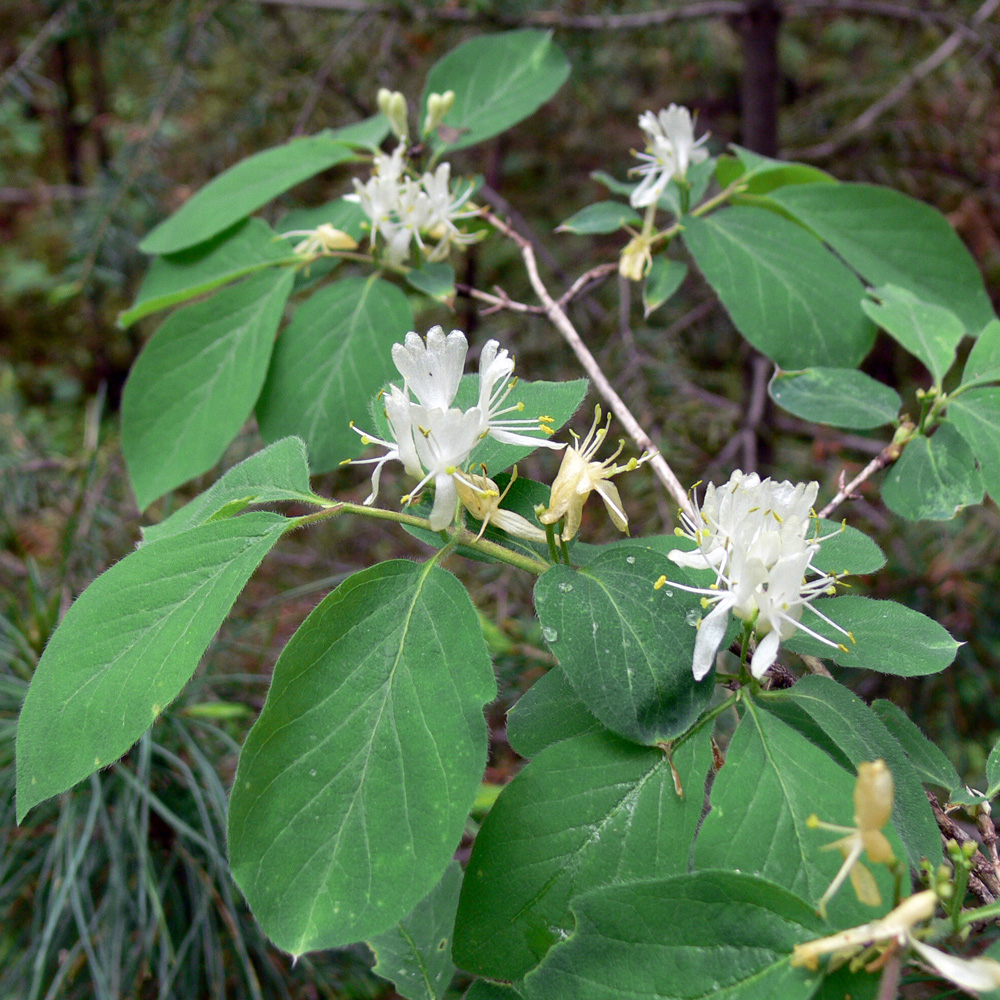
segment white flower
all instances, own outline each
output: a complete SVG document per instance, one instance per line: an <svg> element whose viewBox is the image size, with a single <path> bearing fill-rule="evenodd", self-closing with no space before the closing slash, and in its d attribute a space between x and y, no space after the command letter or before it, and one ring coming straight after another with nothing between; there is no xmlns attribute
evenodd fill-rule
<svg viewBox="0 0 1000 1000"><path fill-rule="evenodd" d="M538 519L543 524L555 524L562 516L566 518L562 538L567 541L575 536L581 524L583 506L591 492L596 491L602 499L615 527L627 534L628 522L617 487L608 480L613 476L636 468L651 456L645 452L639 459L633 458L623 465L616 465L615 460L624 447L624 440L620 441L617 450L604 461L593 461L593 457L602 444L609 430L611 414L604 427L600 427L601 409L597 405L592 427L583 440L567 448L558 472L551 488L548 508L538 512Z"/></svg>
<svg viewBox="0 0 1000 1000"><path fill-rule="evenodd" d="M402 500L408 504L432 481L436 492L429 520L432 530L442 530L454 519L459 499L456 478L475 483L463 470L474 447L487 435L505 443L559 448L564 446L522 433L531 430L549 433L548 418L506 418L505 413L524 410L522 403L506 407L502 405L512 389L513 361L494 339L484 345L480 361L480 389L477 404L465 410L453 405L461 382L468 346L464 333L455 329L446 336L440 326L435 326L424 339L410 331L402 344L393 345L392 358L404 381L403 389L391 384L383 400L392 440L383 440L354 427L364 444L380 444L387 452L375 458L350 461L344 464L374 464L371 493L364 503L371 504L377 495L382 467L389 461L401 460L408 475L420 481Z"/></svg>
<svg viewBox="0 0 1000 1000"><path fill-rule="evenodd" d="M709 138L707 133L695 141L691 115L687 108L673 105L655 115L649 110L639 117L639 125L646 135L646 152L634 154L644 163L630 171L642 176L642 180L629 199L634 208L644 207L656 203L671 179L684 180L690 164L703 162L708 156L708 151L701 146Z"/></svg>
<svg viewBox="0 0 1000 1000"><path fill-rule="evenodd" d="M675 533L697 543L697 551L672 550L668 557L682 567L714 570L717 580L707 589L672 583L680 589L703 595L702 606L712 611L700 622L694 650L693 673L699 681L710 671L726 631L730 613L751 624L758 640L751 661L751 673L759 679L775 661L781 642L799 630L834 648L847 649L801 624L802 613L806 608L853 641L853 637L810 604L821 595L831 593L838 576L822 573L812 565L824 538L808 535L812 520L810 511L818 491L818 484L778 483L736 471L724 487L708 486L704 503L694 518L682 513L682 526ZM667 579L662 576L655 586L663 586Z"/></svg>
<svg viewBox="0 0 1000 1000"><path fill-rule="evenodd" d="M484 475L474 474L455 474L454 479L461 503L475 518L481 521L481 527L477 538L481 537L490 523L513 536L539 542L546 542L546 533L518 514L502 508L501 504L517 477L516 465L510 479L502 494L496 483Z"/></svg>

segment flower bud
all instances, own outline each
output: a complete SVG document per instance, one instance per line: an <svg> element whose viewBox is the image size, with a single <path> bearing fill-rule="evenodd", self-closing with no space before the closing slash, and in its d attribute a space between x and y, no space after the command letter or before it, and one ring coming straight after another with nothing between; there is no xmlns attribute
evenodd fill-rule
<svg viewBox="0 0 1000 1000"><path fill-rule="evenodd" d="M408 135L408 106L405 96L399 91L390 91L386 88L380 88L377 95L377 103L380 111L389 120L393 133L403 142L407 141Z"/></svg>
<svg viewBox="0 0 1000 1000"><path fill-rule="evenodd" d="M891 772L883 760L879 759L873 762L863 762L858 765L858 775L853 794L856 824L860 830L879 830L889 821L893 806L894 786Z"/></svg>
<svg viewBox="0 0 1000 1000"><path fill-rule="evenodd" d="M636 282L640 281L652 265L652 258L649 238L640 234L635 236L622 251L619 264L619 273L628 280Z"/></svg>
<svg viewBox="0 0 1000 1000"><path fill-rule="evenodd" d="M456 96L454 91L450 90L442 94L432 93L428 96L427 105L427 111L422 131L422 136L427 136L435 130L453 106Z"/></svg>

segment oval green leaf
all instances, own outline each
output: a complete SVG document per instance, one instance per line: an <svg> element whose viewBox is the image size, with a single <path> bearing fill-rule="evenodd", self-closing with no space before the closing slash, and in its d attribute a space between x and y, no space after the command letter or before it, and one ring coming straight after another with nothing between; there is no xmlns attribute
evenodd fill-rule
<svg viewBox="0 0 1000 1000"><path fill-rule="evenodd" d="M869 429L896 422L902 403L901 397L892 388L855 369L847 368L816 367L799 371L776 371L769 384L769 395L778 405L800 418L829 426L852 429Z"/></svg>
<svg viewBox="0 0 1000 1000"><path fill-rule="evenodd" d="M468 147L500 133L531 115L557 92L569 75L570 67L565 55L551 40L551 32L526 29L473 38L461 44L438 61L428 73L421 103L421 122L425 119L428 94L455 91L455 102L431 141L437 151L453 151Z"/></svg>
<svg viewBox="0 0 1000 1000"><path fill-rule="evenodd" d="M788 964L794 945L824 935L824 926L803 900L775 884L735 872L720 871L696 873L601 888L578 898L572 905L577 927L569 938L552 949L543 963L525 979L524 994L527 1000L786 1000L809 1000L815 991L820 975Z"/></svg>
<svg viewBox="0 0 1000 1000"><path fill-rule="evenodd" d="M464 969L497 979L516 980L536 966L551 946L573 928L569 907L578 894L618 881L654 877L686 871L692 843L701 816L704 784L711 761L710 732L708 727L678 747L672 761L684 795L677 795L668 757L658 748L640 748L605 732L581 736L552 745L538 754L503 791L477 835L460 899L454 945L456 962Z"/></svg>
<svg viewBox="0 0 1000 1000"><path fill-rule="evenodd" d="M482 707L496 695L496 686L476 612L463 585L442 569L401 560L385 562L350 577L318 605L289 642L276 664L268 700L241 753L229 810L229 852L232 872L264 930L279 946L294 954L342 945L384 933L404 917L440 880L460 839L486 763L487 735Z"/></svg>
<svg viewBox="0 0 1000 1000"><path fill-rule="evenodd" d="M641 218L629 205L613 201L603 201L588 205L563 222L556 228L556 232L566 232L582 235L614 233L626 224L636 226L641 225Z"/></svg>
<svg viewBox="0 0 1000 1000"><path fill-rule="evenodd" d="M48 644L36 668L17 728L17 822L37 803L64 790L123 755L192 676L201 657L247 580L290 523L283 516L261 512L199 526L177 537L141 546L97 578L74 602Z"/></svg>
<svg viewBox="0 0 1000 1000"><path fill-rule="evenodd" d="M217 176L197 192L174 214L154 228L138 246L147 254L172 254L210 239L295 185L331 167L355 157L352 147L337 137L337 132L328 130L314 136L298 138L247 157Z"/></svg>
<svg viewBox="0 0 1000 1000"><path fill-rule="evenodd" d="M278 340L256 410L262 438L270 442L292 434L305 440L313 472L321 473L337 467L341 461L357 456L364 447L358 434L350 429L352 419L364 423L371 400L396 371L391 358L392 344L401 342L413 325L413 314L406 297L397 287L379 279L351 277L322 288L301 304Z"/></svg>
<svg viewBox="0 0 1000 1000"><path fill-rule="evenodd" d="M1000 502L1000 387L983 387L973 389L949 400L946 423L954 426L970 447L978 462L984 485L995 501Z"/></svg>
<svg viewBox="0 0 1000 1000"><path fill-rule="evenodd" d="M961 779L952 763L940 748L930 740L899 706L885 698L872 702L871 708L901 746L912 764L925 781L951 791L962 785Z"/></svg>
<svg viewBox="0 0 1000 1000"><path fill-rule="evenodd" d="M816 603L818 609L838 625L854 634L854 644L825 622L811 615L804 619L812 630L838 643L845 643L849 650L834 649L799 631L781 644L792 651L833 660L843 666L903 676L920 676L941 671L952 663L959 645L941 625L924 615L897 602L846 595L822 599Z"/></svg>
<svg viewBox="0 0 1000 1000"><path fill-rule="evenodd" d="M171 314L148 342L133 367L125 387L122 402L122 447L139 508L144 510L154 499L214 466L251 413L265 379L276 332L293 283L292 270L270 270L223 289L209 299L186 306Z"/></svg>
<svg viewBox="0 0 1000 1000"><path fill-rule="evenodd" d="M768 196L835 250L872 287L890 283L906 288L922 300L953 310L969 330L979 330L995 316L977 264L944 216L938 210L897 191L877 185L852 184L786 186Z"/></svg>
<svg viewBox="0 0 1000 1000"><path fill-rule="evenodd" d="M859 575L874 573L885 565L886 557L876 542L858 529L826 519L818 519L810 534L823 538L820 551L813 560L812 565L823 573Z"/></svg>
<svg viewBox="0 0 1000 1000"><path fill-rule="evenodd" d="M784 369L801 369L815 366L854 367L864 358L874 341L875 329L860 308L864 288L848 268L801 227L771 212L751 207L738 206L713 213L706 217L685 217L683 239L700 270L719 297L741 335ZM839 185L806 185L835 190Z"/></svg>
<svg viewBox="0 0 1000 1000"><path fill-rule="evenodd" d="M558 658L562 671L587 709L605 726L629 740L649 745L673 738L685 731L707 704L714 687L714 671L699 683L694 681L692 667L696 629L686 621L688 613L699 608L698 596L667 586L657 592L652 585L661 575L686 584L685 572L660 553L637 546L612 546L580 570L557 564L541 576L535 585L534 600L547 643Z"/></svg>
<svg viewBox="0 0 1000 1000"><path fill-rule="evenodd" d="M968 356L963 373L962 383L965 387L1000 381L1000 319L993 319L983 328Z"/></svg>
<svg viewBox="0 0 1000 1000"><path fill-rule="evenodd" d="M683 262L661 256L653 259L652 265L644 283L643 292L644 318L648 318L653 312L671 298L683 282L687 274L688 268Z"/></svg>
<svg viewBox="0 0 1000 1000"><path fill-rule="evenodd" d="M907 444L900 458L890 469L882 485L882 498L891 510L908 520L951 520L964 508L981 502L984 494L982 477L976 467L974 454L959 431L946 420L930 438L920 435Z"/></svg>
<svg viewBox="0 0 1000 1000"><path fill-rule="evenodd" d="M600 723L586 708L559 667L554 667L536 681L507 713L507 735L511 746L522 758L531 759L553 743L602 729Z"/></svg>

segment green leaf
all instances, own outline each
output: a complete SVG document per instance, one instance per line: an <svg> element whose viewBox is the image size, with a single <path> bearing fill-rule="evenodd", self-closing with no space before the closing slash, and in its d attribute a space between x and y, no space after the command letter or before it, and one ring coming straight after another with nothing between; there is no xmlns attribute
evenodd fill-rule
<svg viewBox="0 0 1000 1000"><path fill-rule="evenodd" d="M119 315L117 323L120 328L126 328L144 316L195 297L261 269L297 261L287 242L280 240L263 220L253 218L242 221L198 246L154 260L140 288L132 307Z"/></svg>
<svg viewBox="0 0 1000 1000"><path fill-rule="evenodd" d="M639 183L631 183L620 181L604 171L597 170L590 173L590 178L601 184L614 194L629 198Z"/></svg>
<svg viewBox="0 0 1000 1000"><path fill-rule="evenodd" d="M454 943L455 960L463 969L495 978L517 979L537 965L551 946L573 928L569 910L572 900L582 892L615 882L686 872L691 846L701 816L704 783L712 758L707 727L677 748L673 761L685 795L677 796L669 761L662 750L636 747L605 732L581 736L555 744L540 752L505 788L476 837L459 904Z"/></svg>
<svg viewBox="0 0 1000 1000"><path fill-rule="evenodd" d="M699 683L694 681L692 667L696 629L686 621L689 612L699 607L697 596L667 586L657 592L652 585L661 575L686 584L687 575L662 554L636 546L609 549L580 570L555 564L535 582L534 600L546 641L579 698L603 725L627 739L650 745L681 735L706 706L714 688L714 670Z"/></svg>
<svg viewBox="0 0 1000 1000"><path fill-rule="evenodd" d="M207 490L176 511L162 522L143 528L143 544L180 533L217 517L223 511L230 517L249 504L288 500L310 501L312 497L309 482L309 471L303 441L291 436L265 448L230 469Z"/></svg>
<svg viewBox="0 0 1000 1000"><path fill-rule="evenodd" d="M507 737L512 748L521 756L528 759L534 758L543 750L559 741L602 730L600 724L579 699L560 668L555 667L539 678L507 713Z"/></svg>
<svg viewBox="0 0 1000 1000"><path fill-rule="evenodd" d="M431 143L437 152L458 150L473 145L502 132L529 116L556 93L568 77L570 68L565 56L551 40L551 32L526 29L473 38L461 44L438 61L428 73L421 103L421 123L425 117L428 95L455 91L455 102Z"/></svg>
<svg viewBox="0 0 1000 1000"><path fill-rule="evenodd" d="M146 345L129 374L122 400L122 446L139 509L145 509L154 499L214 466L252 411L266 376L275 336L294 277L290 269L266 271L220 291L207 300L182 307L169 316Z"/></svg>
<svg viewBox="0 0 1000 1000"><path fill-rule="evenodd" d="M890 469L882 485L882 499L892 511L909 520L948 520L954 518L964 507L980 503L984 494L982 478L975 465L975 456L958 430L945 420L930 438L920 435L907 444L901 456Z"/></svg>
<svg viewBox="0 0 1000 1000"><path fill-rule="evenodd" d="M745 183L736 200L743 194L762 196L782 186L797 184L838 183L833 176L813 166L769 158L731 143L730 148L736 155L718 157L715 168L715 176L720 187L726 187L738 179Z"/></svg>
<svg viewBox="0 0 1000 1000"><path fill-rule="evenodd" d="M683 262L661 256L653 259L652 266L646 278L643 290L644 317L648 318L650 314L671 298L685 279L688 269Z"/></svg>
<svg viewBox="0 0 1000 1000"><path fill-rule="evenodd" d="M986 763L986 776L991 797L996 794L997 789L1000 789L1000 741L997 742L992 749Z"/></svg>
<svg viewBox="0 0 1000 1000"><path fill-rule="evenodd" d="M174 214L154 228L138 246L147 254L171 254L203 242L231 226L297 184L333 166L354 158L352 147L339 138L336 131L326 130L314 136L298 138L247 157L217 176L197 192Z"/></svg>
<svg viewBox="0 0 1000 1000"><path fill-rule="evenodd" d="M849 269L799 226L771 212L756 208L739 206L715 212L706 218L685 217L683 239L701 271L718 295L738 330L748 341L785 369L800 369L815 366L854 367L865 357L873 342L875 329L859 308L864 289ZM839 185L817 185L834 191Z"/></svg>
<svg viewBox="0 0 1000 1000"><path fill-rule="evenodd" d="M511 986L505 984L495 983L481 979L474 982L464 996L463 1000L523 1000L522 995Z"/></svg>
<svg viewBox="0 0 1000 1000"><path fill-rule="evenodd" d="M819 975L788 964L794 945L823 935L823 925L805 902L781 887L741 873L720 871L685 874L654 880L611 886L587 894L572 902L577 927L569 938L552 949L540 967L526 978L523 991L527 1000L708 1000L809 1000L818 985Z"/></svg>
<svg viewBox="0 0 1000 1000"><path fill-rule="evenodd" d="M845 642L849 647L847 652L827 646L799 631L781 644L792 651L834 660L842 666L904 676L920 676L941 671L951 663L959 646L944 628L928 617L897 602L846 595L822 599L816 603L819 610L838 625L852 633L856 641L853 645L840 633L826 623L811 616L806 619L810 629L836 642Z"/></svg>
<svg viewBox="0 0 1000 1000"><path fill-rule="evenodd" d="M294 954L341 945L382 934L408 914L440 879L460 839L484 769L488 737L481 707L496 695L496 686L476 612L464 587L444 569L397 560L354 574L318 605L289 642L276 664L268 700L241 753L229 809L229 851L232 872L264 930L278 945Z"/></svg>
<svg viewBox="0 0 1000 1000"><path fill-rule="evenodd" d="M962 379L963 386L971 386L1000 380L1000 319L993 318L982 330L967 358Z"/></svg>
<svg viewBox="0 0 1000 1000"><path fill-rule="evenodd" d="M856 369L844 368L816 367L799 371L776 371L769 384L769 394L777 404L800 418L821 424L850 429L868 429L896 422L903 403L897 392Z"/></svg>
<svg viewBox="0 0 1000 1000"><path fill-rule="evenodd" d="M406 274L406 281L415 289L442 303L449 304L453 300L455 292L455 271L449 262L432 262L424 264L421 268L409 270Z"/></svg>
<svg viewBox="0 0 1000 1000"><path fill-rule="evenodd" d="M703 821L695 844L694 861L696 869L728 869L758 875L785 887L815 905L835 877L843 860L839 853L820 849L834 838L807 825L808 816L815 814L826 822L852 827L854 777L796 730L749 701L747 709L726 750L726 761L716 776L710 795L711 809ZM833 927L851 926L880 915L859 903L849 889L836 894L827 908ZM883 866L871 866L885 902L892 900L892 878Z"/></svg>
<svg viewBox="0 0 1000 1000"><path fill-rule="evenodd" d="M284 517L262 512L197 527L175 538L143 545L98 577L72 605L43 652L27 694L17 730L17 815L19 823L34 805L66 789L124 754L183 687L247 580L290 523Z"/></svg>
<svg viewBox="0 0 1000 1000"><path fill-rule="evenodd" d="M951 424L959 432L974 454L979 466L984 485L995 501L1000 502L1000 387L984 387L973 389L949 400L946 425Z"/></svg>
<svg viewBox="0 0 1000 1000"><path fill-rule="evenodd" d="M940 384L954 361L957 347L966 332L961 320L950 310L921 300L904 288L888 284L870 290L869 294L878 301L862 300L862 308L873 321L888 332L898 343L920 360L930 372L936 385Z"/></svg>
<svg viewBox="0 0 1000 1000"><path fill-rule="evenodd" d="M629 205L614 201L601 201L587 206L576 213L557 227L555 232L568 232L582 235L614 233L626 224L636 226L641 225L642 219Z"/></svg>
<svg viewBox="0 0 1000 1000"><path fill-rule="evenodd" d="M881 974L869 974L863 968L853 971L851 964L845 964L834 971L825 975L818 989L813 995L812 1000L877 1000L882 979Z"/></svg>
<svg viewBox="0 0 1000 1000"><path fill-rule="evenodd" d="M928 739L923 732L904 711L892 702L884 699L879 699L872 703L871 708L902 747L912 764L923 777L924 781L940 786L950 791L962 785L960 777L951 762L939 747Z"/></svg>
<svg viewBox="0 0 1000 1000"><path fill-rule="evenodd" d="M405 295L397 287L379 279L351 277L322 288L300 305L275 346L273 359L257 407L257 418L264 441L274 441L292 434L304 439L314 473L321 473L337 467L341 461L357 456L363 448L360 437L350 427L351 419L364 423L370 401L396 371L391 356L392 346L414 327L413 315Z"/></svg>
<svg viewBox="0 0 1000 1000"><path fill-rule="evenodd" d="M826 536L812 564L817 569L825 573L858 575L874 573L885 565L886 558L878 544L867 535L855 528L826 519L818 519L809 535Z"/></svg>
<svg viewBox="0 0 1000 1000"><path fill-rule="evenodd" d="M934 208L889 188L854 183L833 185L802 185L787 187L771 193L768 198L780 205L831 247L873 287L890 283L906 288L922 300L953 310L970 330L979 330L994 317L978 266L944 216Z"/></svg>
<svg viewBox="0 0 1000 1000"><path fill-rule="evenodd" d="M398 993L409 1000L440 1000L456 971L451 956L451 942L463 872L458 862L452 861L445 870L442 880L412 911L389 930L367 941L376 959L374 973L392 981Z"/></svg>
<svg viewBox="0 0 1000 1000"><path fill-rule="evenodd" d="M281 234L286 234L291 231L305 231L314 230L322 224L328 224L346 233L359 242L364 234L364 224L368 218L358 203L339 198L318 206L293 209L280 218L276 226L276 231ZM302 237L296 235L287 237L289 242L297 243Z"/></svg>
<svg viewBox="0 0 1000 1000"><path fill-rule="evenodd" d="M804 709L848 757L856 768L861 762L883 759L892 773L895 787L893 823L906 849L911 869L918 869L921 858L927 858L936 866L942 859L940 833L917 772L900 745L874 712L859 698L844 686L829 678L814 675L804 677L790 688L760 698L765 709L771 701L791 700Z"/></svg>

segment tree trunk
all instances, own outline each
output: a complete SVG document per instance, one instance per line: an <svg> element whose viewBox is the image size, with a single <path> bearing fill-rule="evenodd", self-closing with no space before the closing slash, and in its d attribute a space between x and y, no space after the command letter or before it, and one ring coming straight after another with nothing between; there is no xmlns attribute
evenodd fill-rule
<svg viewBox="0 0 1000 1000"><path fill-rule="evenodd" d="M780 0L748 0L744 14L738 19L744 63L741 84L742 126L742 145L751 150L770 157L776 156L778 148L778 120L780 73L778 58L778 35L782 14Z"/></svg>

